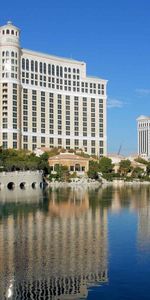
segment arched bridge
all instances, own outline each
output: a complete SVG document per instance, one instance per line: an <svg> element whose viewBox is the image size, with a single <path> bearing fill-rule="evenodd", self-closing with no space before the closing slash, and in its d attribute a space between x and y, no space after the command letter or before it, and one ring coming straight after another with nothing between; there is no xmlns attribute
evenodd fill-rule
<svg viewBox="0 0 150 300"><path fill-rule="evenodd" d="M22 189L29 188L33 188L42 187L43 185L43 179L42 172L40 171L15 171L13 172L1 172L0 175L0 189L4 188L13 189L16 187Z"/></svg>

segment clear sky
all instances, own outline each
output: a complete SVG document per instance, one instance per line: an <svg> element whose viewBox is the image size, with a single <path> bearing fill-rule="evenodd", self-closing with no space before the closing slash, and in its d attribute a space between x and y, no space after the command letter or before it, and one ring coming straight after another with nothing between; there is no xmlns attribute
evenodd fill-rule
<svg viewBox="0 0 150 300"><path fill-rule="evenodd" d="M100 77L108 80L108 149L109 152L117 152L121 144L122 146L122 154L133 153L137 151L136 117L141 114L150 115L150 0L54 0L28 0L24 1L18 0L9 0L0 2L0 26L10 20L21 29L22 33L21 43L22 47L47 53L85 61L87 64L87 74Z"/></svg>

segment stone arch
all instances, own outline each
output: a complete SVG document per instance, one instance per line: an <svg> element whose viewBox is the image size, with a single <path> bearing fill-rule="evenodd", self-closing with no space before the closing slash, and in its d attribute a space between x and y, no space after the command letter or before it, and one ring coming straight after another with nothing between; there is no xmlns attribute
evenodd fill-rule
<svg viewBox="0 0 150 300"><path fill-rule="evenodd" d="M20 188L23 189L27 188L26 187L26 182L21 182L20 184Z"/></svg>
<svg viewBox="0 0 150 300"><path fill-rule="evenodd" d="M15 186L14 182L10 182L7 184L7 188L10 190L12 190L16 187Z"/></svg>
<svg viewBox="0 0 150 300"><path fill-rule="evenodd" d="M31 186L34 190L37 186L37 183L35 182L34 181L31 185Z"/></svg>
<svg viewBox="0 0 150 300"><path fill-rule="evenodd" d="M43 188L43 182L40 182L40 188Z"/></svg>

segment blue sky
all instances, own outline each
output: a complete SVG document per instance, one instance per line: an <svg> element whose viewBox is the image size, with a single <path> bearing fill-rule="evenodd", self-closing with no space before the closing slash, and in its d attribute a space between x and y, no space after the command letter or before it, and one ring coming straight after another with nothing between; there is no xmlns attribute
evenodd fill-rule
<svg viewBox="0 0 150 300"><path fill-rule="evenodd" d="M0 24L4 25L9 19L22 30L21 46L25 48L80 60L84 60L87 64L87 71L88 75L94 75L108 80L108 88L107 92L108 96L108 152L117 152L121 143L122 146L122 154L132 153L137 151L136 119L138 115L143 114L150 115L150 10L150 0L95 0L91 1L87 0L54 0L56 1L48 0L43 1L35 0L30 0L23 1L17 0L9 1L2 1L0 6Z"/></svg>

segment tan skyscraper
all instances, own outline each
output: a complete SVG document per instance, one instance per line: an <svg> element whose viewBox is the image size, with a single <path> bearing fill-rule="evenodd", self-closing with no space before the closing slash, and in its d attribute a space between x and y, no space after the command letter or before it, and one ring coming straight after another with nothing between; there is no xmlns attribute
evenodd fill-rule
<svg viewBox="0 0 150 300"><path fill-rule="evenodd" d="M146 159L150 159L150 117L145 116L141 115L141 116L137 118L137 122L138 140L138 153L142 158Z"/></svg>
<svg viewBox="0 0 150 300"><path fill-rule="evenodd" d="M107 150L106 125L106 88L107 82L106 80L93 77L87 77L86 72L86 64L83 62L49 55L20 48L20 30L9 22L0 28L0 144L4 148L27 149L31 150L42 147L62 147L68 149L72 148L76 149L81 148L87 153L101 156L106 155Z"/></svg>

